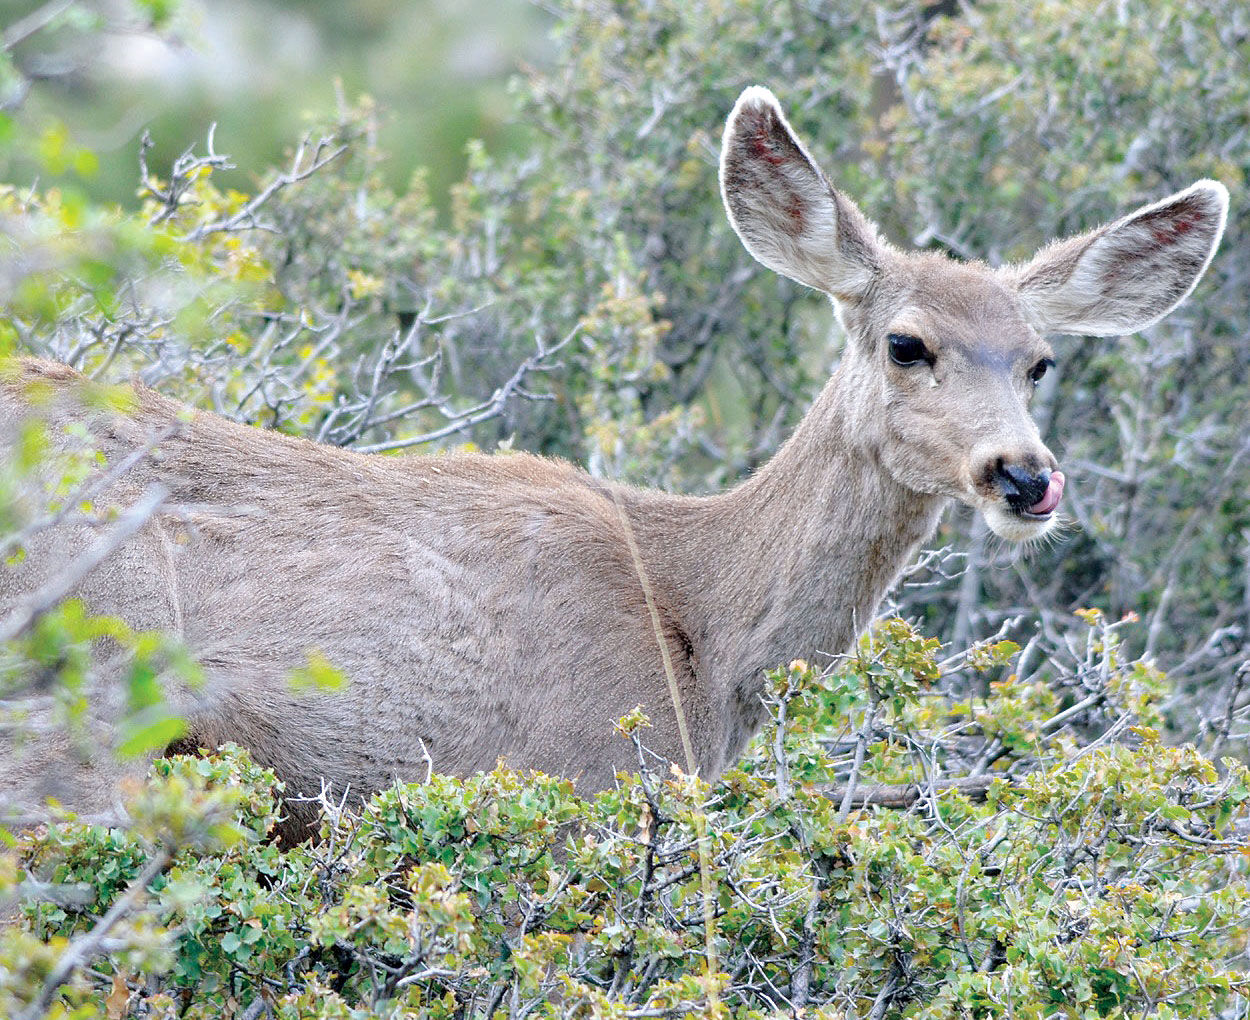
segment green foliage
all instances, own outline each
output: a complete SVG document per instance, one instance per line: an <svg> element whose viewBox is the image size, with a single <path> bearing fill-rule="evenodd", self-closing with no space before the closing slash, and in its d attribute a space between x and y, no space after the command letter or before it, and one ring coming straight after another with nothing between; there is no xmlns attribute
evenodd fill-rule
<svg viewBox="0 0 1250 1020"><path fill-rule="evenodd" d="M196 685L200 680L200 669L177 641L160 632L136 632L117 617L89 615L79 599L70 599L39 615L28 632L9 644L9 659L0 678L0 696L11 699L21 692L31 676L56 677L55 692L61 702L62 720L72 734L89 741L96 735L77 731L87 711L94 643L107 642L125 657L126 667L121 674L121 687L127 704L116 750L126 758L165 748L184 732L182 721L171 713L164 700L160 680L168 670Z"/></svg>
<svg viewBox="0 0 1250 1020"><path fill-rule="evenodd" d="M21 836L16 853L24 874L86 895L74 906L34 902L0 945L0 1007L17 1016L46 978L47 961L134 887L160 846L181 847L154 875L102 957L57 994L89 1015L213 1017L241 1012L262 997L275 1017L422 1016L426 1017L712 1015L711 984L727 1017L766 1017L799 1005L811 1016L1044 1017L1217 1016L1250 989L1236 961L1247 946L1246 823L1250 772L1229 759L1218 769L1191 747L1172 748L1136 724L1165 692L1158 677L1149 697L1133 686L1140 662L1112 663L1115 646L1093 623L1110 708L1101 725L1074 728L1053 698L932 696L942 684L933 642L891 619L831 676L796 663L772 678L785 729L766 729L746 760L711 788L679 776L621 776L615 789L586 800L566 780L504 771L393 788L356 807L328 805L319 841L283 850L265 838L280 817L272 777L237 750L160 762L149 784L129 801L130 830L64 824ZM848 783L920 790L912 809L841 805ZM721 971L710 985L703 969L704 916L697 840L707 831L713 938ZM869 758L861 770L838 745L880 707ZM981 794L942 782L996 746ZM913 689L920 677L931 695L895 703L882 692Z"/></svg>

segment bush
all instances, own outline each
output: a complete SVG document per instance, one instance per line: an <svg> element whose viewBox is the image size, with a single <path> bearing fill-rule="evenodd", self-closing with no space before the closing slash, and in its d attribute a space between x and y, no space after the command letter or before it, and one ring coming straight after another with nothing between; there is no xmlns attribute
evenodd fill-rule
<svg viewBox="0 0 1250 1020"><path fill-rule="evenodd" d="M278 819L273 777L236 749L159 763L149 786L130 800L127 830L64 824L22 837L19 864L40 890L59 889L63 898L30 905L0 951L0 1009L12 1017L75 1015L217 1017L224 1015L496 1017L772 1016L802 1008L808 1016L1221 1016L1250 991L1242 969L1247 932L1244 836L1250 772L1228 759L1220 771L1191 747L1167 747L1153 728L1168 684L1151 666L1121 659L1120 630L1093 613L1087 631L1094 673L1023 679L1013 672L1021 650L1002 642L940 667L937 646L898 619L882 623L840 667L824 676L798 662L772 676L773 721L745 761L712 787L680 774L621 776L615 789L585 800L567 780L504 771L395 787L361 805L326 805L320 840L283 851L263 838ZM49 987L57 954L86 962L86 946L100 957L61 986ZM991 681L988 696L951 695L976 672ZM645 720L633 718L618 738L645 742ZM187 812L210 821L187 828Z"/></svg>

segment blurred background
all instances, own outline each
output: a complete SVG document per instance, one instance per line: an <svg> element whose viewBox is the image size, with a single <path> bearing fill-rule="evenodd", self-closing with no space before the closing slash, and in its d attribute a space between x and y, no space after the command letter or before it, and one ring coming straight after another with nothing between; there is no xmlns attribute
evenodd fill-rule
<svg viewBox="0 0 1250 1020"><path fill-rule="evenodd" d="M475 137L500 152L520 145L522 134L511 115L507 83L522 68L548 66L554 53L549 34L557 18L534 3L487 0L185 0L170 8L161 34L144 31L146 13L163 14L158 5L145 11L125 2L50 5L29 0L0 2L0 25L10 26L66 10L14 54L36 78L26 101L33 117L46 115L64 122L74 141L95 153L100 167L83 185L93 197L137 205L135 178L139 136L145 128L152 134L154 162L168 163L217 123L216 144L244 169L225 181L244 188L254 183L257 168L273 166L310 122L333 113L346 97L372 96L379 105L379 145L388 154L383 172L391 186L404 188L414 168L427 167L431 192L445 210L447 188L465 172L465 143Z"/></svg>

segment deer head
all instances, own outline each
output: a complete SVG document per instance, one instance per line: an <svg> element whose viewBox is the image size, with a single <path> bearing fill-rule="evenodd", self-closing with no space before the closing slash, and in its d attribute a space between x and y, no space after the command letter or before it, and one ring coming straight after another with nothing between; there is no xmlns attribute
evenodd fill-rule
<svg viewBox="0 0 1250 1020"><path fill-rule="evenodd" d="M1028 411L1032 391L1054 360L1047 333L1075 333L1102 336L1135 332L1161 319L1187 296L1206 269L1222 234L1229 196L1222 184L1206 180L1096 230L1046 247L1027 264L996 269L931 253L907 253L890 246L852 201L832 187L792 131L773 94L753 86L743 92L725 126L721 162L721 191L732 225L750 253L766 267L831 296L848 338L843 369L857 390L852 434L845 437L911 491L955 498L979 510L996 533L1015 542L1039 538L1054 526L1065 482L1054 456L1041 440Z"/></svg>

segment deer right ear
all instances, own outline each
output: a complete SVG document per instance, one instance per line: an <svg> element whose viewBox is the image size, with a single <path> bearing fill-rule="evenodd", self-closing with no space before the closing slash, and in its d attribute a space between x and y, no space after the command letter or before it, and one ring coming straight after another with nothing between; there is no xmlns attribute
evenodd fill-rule
<svg viewBox="0 0 1250 1020"><path fill-rule="evenodd" d="M722 197L733 228L751 255L770 269L843 300L854 300L864 293L879 268L882 245L875 228L850 200L834 190L795 136L771 91L754 85L743 91L725 125L720 166Z"/></svg>
<svg viewBox="0 0 1250 1020"><path fill-rule="evenodd" d="M1217 181L1204 180L1090 233L1051 245L1018 270L1017 285L1027 316L1040 331L1100 336L1134 333L1161 319L1188 296L1208 266L1223 233L1228 207L1228 191Z"/></svg>

